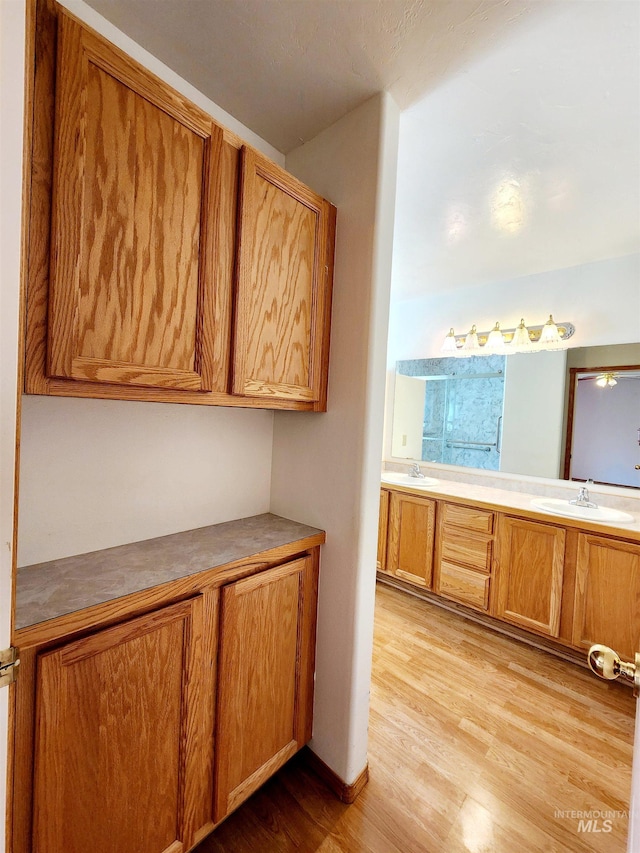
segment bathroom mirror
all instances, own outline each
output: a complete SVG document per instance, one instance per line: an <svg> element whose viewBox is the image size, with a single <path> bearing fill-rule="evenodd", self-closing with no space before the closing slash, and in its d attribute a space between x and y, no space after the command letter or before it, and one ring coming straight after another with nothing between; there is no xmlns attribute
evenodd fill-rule
<svg viewBox="0 0 640 853"><path fill-rule="evenodd" d="M561 479L591 479L600 483L640 488L640 420L640 343L497 356L449 357L398 361L396 368L392 432L392 457L399 459L410 459L484 470Z"/></svg>

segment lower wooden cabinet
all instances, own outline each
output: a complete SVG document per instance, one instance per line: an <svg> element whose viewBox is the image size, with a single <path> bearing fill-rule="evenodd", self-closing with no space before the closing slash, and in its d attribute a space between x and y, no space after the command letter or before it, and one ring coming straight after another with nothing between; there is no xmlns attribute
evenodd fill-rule
<svg viewBox="0 0 640 853"><path fill-rule="evenodd" d="M492 579L494 536L494 513L471 507L440 503L438 523L434 591L440 595L480 611L488 612L490 605L490 595Z"/></svg>
<svg viewBox="0 0 640 853"><path fill-rule="evenodd" d="M308 557L258 574L224 587L222 591L220 629L219 680L217 696L217 709L215 795L215 821L220 821L243 801L311 738L311 725L314 651L311 640L314 634L316 593Z"/></svg>
<svg viewBox="0 0 640 853"><path fill-rule="evenodd" d="M498 584L496 616L521 626L557 638L559 634L566 532L563 528L539 522L503 516L500 523L498 569Z"/></svg>
<svg viewBox="0 0 640 853"><path fill-rule="evenodd" d="M640 649L640 545L616 541L591 534L580 534L578 538L578 549L574 606L573 634L572 641L575 646L586 648L595 643L601 643L612 647L623 659L634 660L635 653Z"/></svg>
<svg viewBox="0 0 640 853"><path fill-rule="evenodd" d="M319 557L317 548L296 559L258 571L225 584L218 580L192 597L53 647L24 649L16 715L16 778L12 853L187 853L311 738L315 657L315 637Z"/></svg>
<svg viewBox="0 0 640 853"><path fill-rule="evenodd" d="M380 494L379 522L378 527L377 558L376 564L378 569L382 571L387 571L387 548L388 534L389 512L390 494L388 490L381 489Z"/></svg>
<svg viewBox="0 0 640 853"><path fill-rule="evenodd" d="M431 588L433 571L433 558L435 535L435 512L436 504L434 500L395 491L391 492L389 508L389 533L387 559L387 570L399 577L421 586Z"/></svg>
<svg viewBox="0 0 640 853"><path fill-rule="evenodd" d="M211 661L205 660L203 645L203 598L199 596L41 654L37 661L33 853L110 853L135 849L145 853L180 853L189 849L198 831L211 824L210 773L213 744L211 728Z"/></svg>
<svg viewBox="0 0 640 853"><path fill-rule="evenodd" d="M622 658L632 660L640 645L640 543L582 529L575 524L513 516L499 511L495 505L467 505L385 486L382 490L378 544L378 569L457 604L550 639L582 653L596 642L612 647Z"/></svg>

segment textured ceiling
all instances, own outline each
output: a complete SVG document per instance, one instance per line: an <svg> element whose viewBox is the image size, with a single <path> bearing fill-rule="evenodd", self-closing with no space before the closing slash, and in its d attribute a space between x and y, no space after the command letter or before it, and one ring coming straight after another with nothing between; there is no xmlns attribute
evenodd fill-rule
<svg viewBox="0 0 640 853"><path fill-rule="evenodd" d="M439 82L483 53L491 52L500 41L535 18L545 14L550 4L547 0L301 0L87 0L89 5L284 154L311 138L379 90L389 90L402 109L438 86Z"/></svg>

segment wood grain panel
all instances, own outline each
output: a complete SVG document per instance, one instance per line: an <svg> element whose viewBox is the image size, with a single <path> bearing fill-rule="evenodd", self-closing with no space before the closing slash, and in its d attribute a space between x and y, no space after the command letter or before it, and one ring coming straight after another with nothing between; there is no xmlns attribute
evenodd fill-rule
<svg viewBox="0 0 640 853"><path fill-rule="evenodd" d="M433 555L435 532L435 501L399 492L391 492L389 518L389 537L388 566L392 573L425 587L431 587L432 579Z"/></svg>
<svg viewBox="0 0 640 853"><path fill-rule="evenodd" d="M484 611L488 611L489 601L490 577L473 570L445 562L441 562L440 566L437 592L444 596Z"/></svg>
<svg viewBox="0 0 640 853"><path fill-rule="evenodd" d="M50 376L116 383L202 390L212 389L212 311L204 310L212 295L211 242L201 230L202 223L215 230L215 205L220 188L221 129L195 107L181 113L156 79L139 68L132 75L129 60L115 49L105 52L104 41L60 12L55 126L48 368Z"/></svg>
<svg viewBox="0 0 640 853"><path fill-rule="evenodd" d="M239 221L238 274L236 286L233 392L253 396L271 396L318 402L321 396L320 379L322 371L326 316L322 309L327 300L327 244L330 221L330 205L290 175L246 147L242 153L242 173Z"/></svg>
<svg viewBox="0 0 640 853"><path fill-rule="evenodd" d="M387 552L390 494L388 490L380 489L380 500L378 530L377 555L377 568L382 571L387 571Z"/></svg>
<svg viewBox="0 0 640 853"><path fill-rule="evenodd" d="M559 634L566 531L561 527L505 516L500 519L498 535L498 591L495 615L556 638Z"/></svg>
<svg viewBox="0 0 640 853"><path fill-rule="evenodd" d="M112 853L116 850L138 849L179 853L189 847L196 828L185 823L184 769L197 767L202 758L193 758L193 747L208 749L202 738L194 737L203 724L199 705L205 702L200 690L205 663L202 642L202 598L172 606L41 655L38 660L35 759L33 853Z"/></svg>
<svg viewBox="0 0 640 853"><path fill-rule="evenodd" d="M441 558L446 561L461 564L469 568L488 573L491 571L493 542L491 538L480 534L454 527L444 526L441 529Z"/></svg>
<svg viewBox="0 0 640 853"><path fill-rule="evenodd" d="M489 534L493 532L494 514L476 507L462 506L451 503L443 503L442 508L442 523L448 525L456 525L472 531L483 532Z"/></svg>
<svg viewBox="0 0 640 853"><path fill-rule="evenodd" d="M217 744L215 781L216 797L215 820L221 820L305 743L300 738L308 733L299 731L298 709L305 572L310 570L311 562L306 558L259 574L223 588L221 601L219 671L216 738Z"/></svg>
<svg viewBox="0 0 640 853"><path fill-rule="evenodd" d="M49 0L33 0L36 7L35 64L33 71L33 125L28 127L25 152L28 171L24 192L28 222L26 278L25 392L72 397L85 397L307 411L326 411L327 376L335 222L335 208L329 205L324 286L317 303L318 327L323 330L319 348L321 353L320 394L316 402L283 397L247 397L231 393L231 340L239 154L244 142L227 128L220 128L224 142L216 176L220 186L211 193L220 200L217 206L203 205L201 224L200 288L211 282L210 292L199 300L197 335L202 347L200 368L206 377L210 366L210 377L204 383L212 392L158 385L167 378L141 367L128 373L127 363L110 364L94 359L85 360L77 366L88 378L62 378L49 375L47 363L47 340L49 324L53 165L56 59L60 60L57 44L57 22L60 15L73 17ZM167 115L181 119L185 126L202 136L202 112L185 98L115 48L100 36L92 32L99 58L98 65L109 76L112 57L123 57L112 75L145 99L149 91L161 89ZM141 375L148 385L122 384L121 380L136 382ZM72 334L61 327L60 338Z"/></svg>
<svg viewBox="0 0 640 853"><path fill-rule="evenodd" d="M594 643L602 643L611 647L624 659L633 661L635 653L640 650L640 545L613 541L603 537L581 534L578 538L578 552L576 572L573 642L578 647L587 648Z"/></svg>

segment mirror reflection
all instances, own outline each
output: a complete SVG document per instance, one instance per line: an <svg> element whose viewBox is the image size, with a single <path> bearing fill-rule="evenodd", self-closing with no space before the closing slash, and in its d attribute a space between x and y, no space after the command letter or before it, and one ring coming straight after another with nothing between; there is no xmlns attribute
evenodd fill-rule
<svg viewBox="0 0 640 853"><path fill-rule="evenodd" d="M640 488L640 428L640 343L543 352L458 358L444 357L397 361L392 432L392 457L524 475L580 480L590 479L599 483Z"/></svg>

